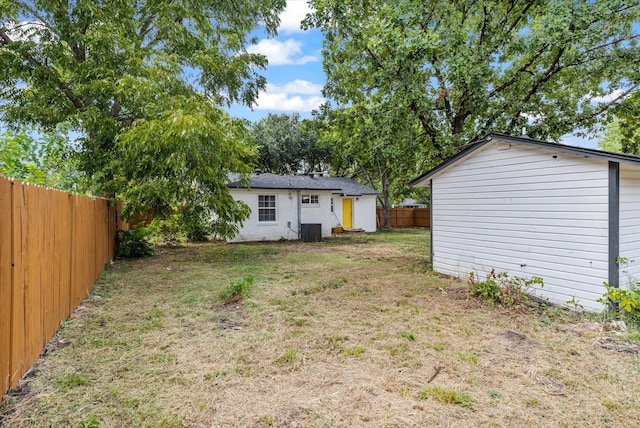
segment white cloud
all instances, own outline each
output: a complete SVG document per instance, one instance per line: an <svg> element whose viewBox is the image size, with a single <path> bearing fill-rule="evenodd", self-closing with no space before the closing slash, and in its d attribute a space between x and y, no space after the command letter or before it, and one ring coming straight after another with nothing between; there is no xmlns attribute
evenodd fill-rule
<svg viewBox="0 0 640 428"><path fill-rule="evenodd" d="M590 98L590 102L597 103L609 103L619 98L623 95L624 91L620 90L621 89L617 89L612 92L608 94L601 96Z"/></svg>
<svg viewBox="0 0 640 428"><path fill-rule="evenodd" d="M267 84L266 91L260 93L257 101L253 107L257 110L283 111L304 112L309 112L319 107L325 100L321 95L322 85L303 80L295 80L282 86Z"/></svg>
<svg viewBox="0 0 640 428"><path fill-rule="evenodd" d="M41 31L46 28L42 22L34 21L33 22L27 21L23 21L21 22L8 22L4 25L7 30L6 32L9 37L10 38L15 41L32 41L37 43L41 43Z"/></svg>
<svg viewBox="0 0 640 428"><path fill-rule="evenodd" d="M521 116L527 119L527 123L532 123L542 119L543 117L543 115L541 114L537 114L521 113Z"/></svg>
<svg viewBox="0 0 640 428"><path fill-rule="evenodd" d="M266 92L273 93L289 93L311 95L319 95L324 87L320 84L316 84L305 80L296 79L294 81L287 83L283 86L278 86L271 84L266 84Z"/></svg>
<svg viewBox="0 0 640 428"><path fill-rule="evenodd" d="M302 42L294 39L290 39L283 41L268 39L263 39L258 44L249 46L246 50L251 53L260 53L267 56L270 65L278 65L295 64L300 65L309 62L314 62L318 61L318 57L308 55L302 56Z"/></svg>
<svg viewBox="0 0 640 428"><path fill-rule="evenodd" d="M287 33L300 32L305 31L300 28L300 23L311 10L306 0L288 0L286 8L280 15L280 22L279 31Z"/></svg>

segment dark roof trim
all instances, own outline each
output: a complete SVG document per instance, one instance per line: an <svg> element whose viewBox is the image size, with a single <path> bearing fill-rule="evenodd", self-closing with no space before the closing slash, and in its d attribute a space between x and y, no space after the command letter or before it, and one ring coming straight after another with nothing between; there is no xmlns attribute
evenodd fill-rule
<svg viewBox="0 0 640 428"><path fill-rule="evenodd" d="M333 188L303 187L298 186L286 187L271 186L259 185L252 185L248 187L231 183L228 187L236 189L248 189L271 190L280 190L299 191L297 190L306 191L326 191L334 193L338 192L342 193L342 189L337 187Z"/></svg>
<svg viewBox="0 0 640 428"><path fill-rule="evenodd" d="M307 176L287 176L269 173L252 174L247 182L235 181L228 184L228 188L247 188L259 190L281 190L294 191L317 192L330 192L340 194L344 196L350 196L379 195L380 193L375 190L352 179L341 177Z"/></svg>
<svg viewBox="0 0 640 428"><path fill-rule="evenodd" d="M469 155L494 140L540 148L544 148L561 152L609 161L636 165L640 165L640 156L627 154L609 152L601 150L580 147L545 141L532 139L528 137L516 137L505 134L497 133L490 133L484 138L467 144L464 149L457 154L445 160L439 165L413 180L409 183L412 187L421 182L431 177L459 160Z"/></svg>

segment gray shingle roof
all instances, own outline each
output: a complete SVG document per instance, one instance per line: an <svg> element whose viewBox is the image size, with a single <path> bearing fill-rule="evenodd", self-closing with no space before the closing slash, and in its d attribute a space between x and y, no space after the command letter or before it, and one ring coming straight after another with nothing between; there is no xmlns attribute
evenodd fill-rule
<svg viewBox="0 0 640 428"><path fill-rule="evenodd" d="M374 195L379 195L380 193L373 189L348 178L335 177L279 175L268 173L262 173L258 174L251 174L249 182L250 189L281 189L304 190L327 190L347 196ZM229 188L244 188L245 186L241 181L235 181L228 184Z"/></svg>

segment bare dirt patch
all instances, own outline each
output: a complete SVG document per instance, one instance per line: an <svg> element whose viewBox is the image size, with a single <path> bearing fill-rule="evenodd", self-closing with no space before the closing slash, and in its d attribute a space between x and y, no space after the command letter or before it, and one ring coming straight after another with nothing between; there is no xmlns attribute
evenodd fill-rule
<svg viewBox="0 0 640 428"><path fill-rule="evenodd" d="M464 282L440 278L428 271L428 231L407 231L387 234L347 237L318 243L210 244L167 249L152 259L118 262L103 275L85 306L64 324L57 337L70 341L69 347L55 347L38 361L38 372L28 380L27 392L2 404L5 426L123 426L248 427L536 426L639 426L640 362L636 354L610 351L592 343L601 333L576 328L583 320L545 314L491 307L468 297ZM254 277L253 293L241 304L223 306L218 297L221 288L250 274Z"/></svg>

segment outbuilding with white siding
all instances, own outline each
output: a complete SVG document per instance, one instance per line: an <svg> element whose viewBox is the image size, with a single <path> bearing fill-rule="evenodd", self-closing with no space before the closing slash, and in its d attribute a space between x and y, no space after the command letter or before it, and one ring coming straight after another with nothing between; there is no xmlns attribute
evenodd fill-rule
<svg viewBox="0 0 640 428"><path fill-rule="evenodd" d="M554 303L563 304L573 300L590 310L601 311L605 306L597 301L606 291L603 283L626 288L632 280L640 280L640 157L493 133L466 146L461 152L414 180L411 186L431 188L431 240L432 264L435 271L464 279L473 271L483 279L492 269L514 276L528 278L535 276L543 278L544 287L534 292Z"/></svg>

